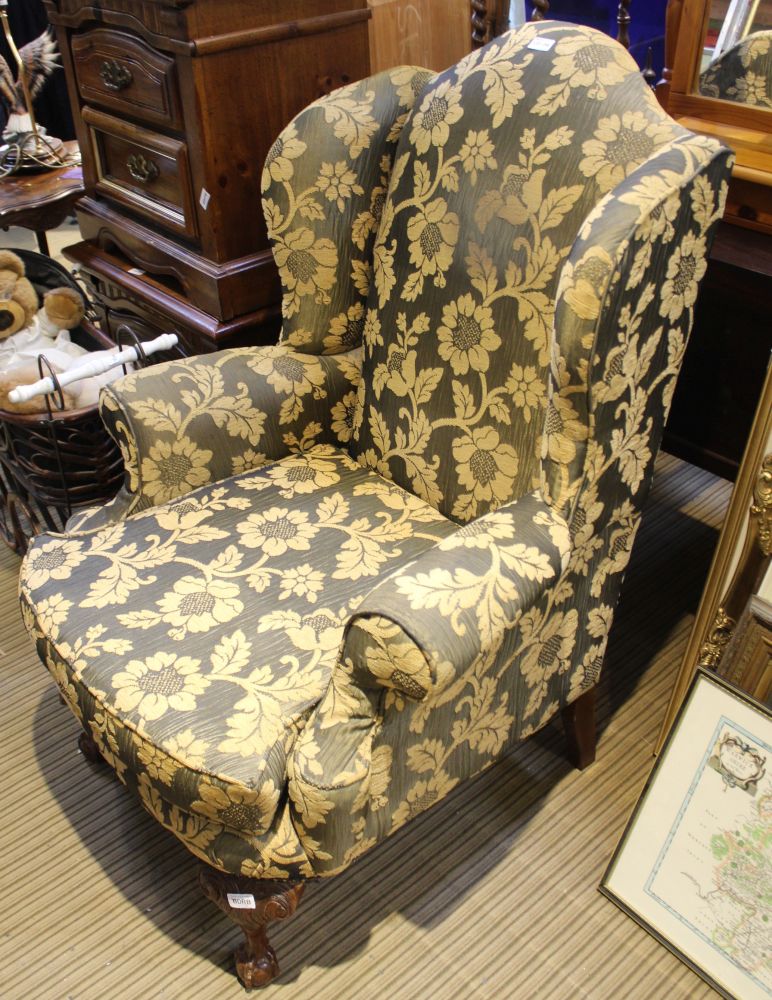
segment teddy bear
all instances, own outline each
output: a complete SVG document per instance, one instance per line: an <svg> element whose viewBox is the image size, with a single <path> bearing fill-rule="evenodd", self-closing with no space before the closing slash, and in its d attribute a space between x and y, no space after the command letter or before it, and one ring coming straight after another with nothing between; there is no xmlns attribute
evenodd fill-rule
<svg viewBox="0 0 772 1000"><path fill-rule="evenodd" d="M76 364L85 353L85 349L71 342L67 331L77 328L84 316L84 301L77 291L68 287L61 287L50 290L43 296L43 305L38 311L38 298L35 290L24 275L24 263L10 251L0 251L0 327L3 319L3 308L8 306L8 325L0 334L0 409L14 412L31 413L44 411L47 405L41 396L23 403L11 403L8 393L16 386L34 383L41 378L36 357L43 353L55 373L59 374ZM63 390L65 408L70 409L91 403L81 402L79 391ZM13 298L2 298L9 291ZM24 303L23 315L19 300Z"/></svg>
<svg viewBox="0 0 772 1000"><path fill-rule="evenodd" d="M38 310L38 296L32 284L25 276L25 266L20 257L11 251L0 249L0 340L5 339L30 325Z"/></svg>
<svg viewBox="0 0 772 1000"><path fill-rule="evenodd" d="M55 338L61 330L71 330L79 326L84 317L84 304L82 296L73 288L65 287L60 287L48 291L43 298L43 306L38 314L39 328L45 335Z"/></svg>

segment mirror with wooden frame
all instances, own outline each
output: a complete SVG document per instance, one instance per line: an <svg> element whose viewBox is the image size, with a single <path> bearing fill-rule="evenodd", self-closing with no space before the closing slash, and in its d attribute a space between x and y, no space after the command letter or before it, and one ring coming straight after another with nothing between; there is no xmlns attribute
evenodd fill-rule
<svg viewBox="0 0 772 1000"><path fill-rule="evenodd" d="M670 0L667 16L668 39L665 50L673 53L672 78L662 100L669 113L687 128L717 137L735 150L736 159L726 212L727 221L772 233L772 0Z"/></svg>
<svg viewBox="0 0 772 1000"><path fill-rule="evenodd" d="M710 0L701 56L693 91L706 97L724 100L772 111L772 0Z"/></svg>

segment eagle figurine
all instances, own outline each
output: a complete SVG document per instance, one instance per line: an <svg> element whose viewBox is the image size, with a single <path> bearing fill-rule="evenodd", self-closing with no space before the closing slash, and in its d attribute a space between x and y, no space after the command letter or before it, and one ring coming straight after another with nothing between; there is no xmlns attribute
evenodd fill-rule
<svg viewBox="0 0 772 1000"><path fill-rule="evenodd" d="M54 69L58 68L56 42L49 27L39 37L24 45L18 52L25 70L31 100L35 98ZM32 122L26 102L21 80L15 78L6 60L0 55L0 99L7 112L8 117L3 133L3 137L32 132Z"/></svg>

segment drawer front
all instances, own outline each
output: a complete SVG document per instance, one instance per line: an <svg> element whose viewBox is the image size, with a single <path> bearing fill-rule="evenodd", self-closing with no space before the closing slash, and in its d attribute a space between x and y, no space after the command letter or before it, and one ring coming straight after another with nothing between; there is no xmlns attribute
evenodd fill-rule
<svg viewBox="0 0 772 1000"><path fill-rule="evenodd" d="M144 130L85 107L82 118L89 128L94 158L97 191L106 197L124 204L175 233L194 239L198 235L186 145L181 141Z"/></svg>
<svg viewBox="0 0 772 1000"><path fill-rule="evenodd" d="M79 92L86 103L103 106L148 123L181 130L183 126L174 60L158 52L136 37L109 29L96 29L81 35L74 35L70 42Z"/></svg>

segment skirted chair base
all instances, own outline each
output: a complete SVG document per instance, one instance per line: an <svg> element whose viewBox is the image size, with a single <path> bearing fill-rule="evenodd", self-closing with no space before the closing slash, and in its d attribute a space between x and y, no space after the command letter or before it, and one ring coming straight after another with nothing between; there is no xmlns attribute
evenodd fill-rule
<svg viewBox="0 0 772 1000"><path fill-rule="evenodd" d="M239 979L247 990L268 986L280 973L278 959L268 937L267 928L271 923L291 917L297 909L308 880L270 880L227 874L208 865L201 865L198 877L202 891L243 933L244 939L234 950L234 966ZM583 770L594 762L596 753L596 719L595 712L597 688L592 688L560 713L565 732L567 760L578 770ZM89 762L103 765L107 763L90 733L83 730L78 739L79 750Z"/></svg>

